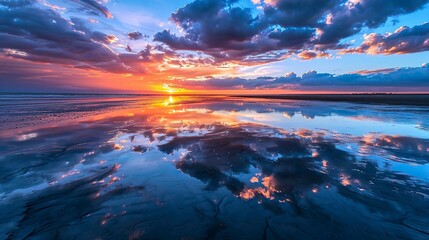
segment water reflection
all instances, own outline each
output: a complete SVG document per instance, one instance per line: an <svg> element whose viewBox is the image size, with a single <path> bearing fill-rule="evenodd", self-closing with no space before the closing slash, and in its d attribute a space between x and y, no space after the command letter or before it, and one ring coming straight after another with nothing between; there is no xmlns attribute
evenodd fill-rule
<svg viewBox="0 0 429 240"><path fill-rule="evenodd" d="M172 97L166 98L150 97L110 101L106 108L103 101L79 100L82 105L69 112L77 118L63 117L65 121L57 121L36 108L22 119L45 118L45 123L32 125L24 121L21 128L3 131L0 136L0 208L1 238L18 239L69 239L84 235L92 239L199 239L203 238L226 239L426 239L429 235L429 166L428 108L413 107L294 101L241 99L214 97ZM53 102L51 111L67 109L67 102ZM89 104L93 106L88 115Z"/></svg>

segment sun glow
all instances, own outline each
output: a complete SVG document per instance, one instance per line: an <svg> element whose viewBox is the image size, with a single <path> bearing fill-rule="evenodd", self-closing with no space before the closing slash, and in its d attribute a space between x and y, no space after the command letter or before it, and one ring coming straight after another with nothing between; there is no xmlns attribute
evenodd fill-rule
<svg viewBox="0 0 429 240"><path fill-rule="evenodd" d="M170 84L164 83L163 85L162 83L162 87L161 91L169 94L170 95L177 93L182 92L185 90L181 88L174 88L172 84Z"/></svg>

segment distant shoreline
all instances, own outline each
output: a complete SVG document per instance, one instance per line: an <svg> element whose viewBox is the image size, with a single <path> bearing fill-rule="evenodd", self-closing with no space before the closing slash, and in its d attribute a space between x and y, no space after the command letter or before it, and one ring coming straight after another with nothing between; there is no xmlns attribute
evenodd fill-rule
<svg viewBox="0 0 429 240"><path fill-rule="evenodd" d="M429 106L429 94L292 94L288 95L234 95L234 97L247 98L279 99L292 100L300 100L323 101L346 102L373 104L407 105L424 106Z"/></svg>
<svg viewBox="0 0 429 240"><path fill-rule="evenodd" d="M408 93L385 93L381 92L369 93L314 93L290 94L239 94L205 93L174 93L172 94L159 92L155 93L100 93L78 92L16 92L0 92L0 95L102 95L100 96L107 95L142 96L163 96L167 95L184 96L240 96L265 97L269 97L288 96L286 97L293 96L350 96L372 96L401 95L405 96L412 95L429 95L429 93L424 92Z"/></svg>
<svg viewBox="0 0 429 240"><path fill-rule="evenodd" d="M425 93L366 93L345 93L343 94L267 94L189 94L172 94L172 96L201 96L208 97L212 96L221 97L253 98L266 99L301 100L318 101L349 102L371 104L409 105L422 106L429 106L429 94ZM19 92L15 93L9 92L0 92L0 96L15 96L19 99L19 96L35 96L39 97L48 96L57 96L72 97L76 96L89 97L93 96L96 97L139 97L162 96L171 96L168 94L159 93L155 94L141 94L111 93L41 93Z"/></svg>

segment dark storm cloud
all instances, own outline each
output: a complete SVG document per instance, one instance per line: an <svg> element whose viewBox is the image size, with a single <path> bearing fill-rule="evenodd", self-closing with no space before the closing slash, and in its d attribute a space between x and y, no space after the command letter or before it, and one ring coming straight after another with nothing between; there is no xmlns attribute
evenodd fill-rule
<svg viewBox="0 0 429 240"><path fill-rule="evenodd" d="M37 62L52 63L75 68L97 70L114 73L129 74L140 74L147 73L150 64L160 64L166 62L172 65L184 66L193 65L205 65L213 63L210 59L192 54L181 54L160 46L149 46L141 51L134 50L129 46L124 46L113 44L119 40L115 35L105 33L89 28L87 20L75 17L68 19L53 10L31 1L16 1L0 2L0 55ZM124 54L113 51L120 46ZM173 58L179 58L182 60L170 60ZM130 34L134 37L140 34Z"/></svg>
<svg viewBox="0 0 429 240"><path fill-rule="evenodd" d="M71 0L74 2L88 9L89 9L95 13L104 15L107 18L112 18L112 15L108 9L99 2L94 0Z"/></svg>
<svg viewBox="0 0 429 240"><path fill-rule="evenodd" d="M278 47L283 48L298 50L303 48L305 43L309 41L314 35L314 30L309 28L287 28L281 31L275 31L271 32L268 36L271 38L279 41L277 44Z"/></svg>
<svg viewBox="0 0 429 240"><path fill-rule="evenodd" d="M385 35L377 34L374 33L366 36L365 41L359 46L355 48L345 50L344 53L358 53L381 54L401 54L418 52L427 51L429 50L429 23L425 23L411 28L407 27L402 27L395 31L394 33Z"/></svg>
<svg viewBox="0 0 429 240"><path fill-rule="evenodd" d="M135 63L133 67L127 65L121 60L120 55L116 54L106 45L115 41L116 37L86 28L83 20L76 18L69 20L66 19L51 9L43 9L27 4L27 1L15 1L15 4L2 5L6 7L0 8L0 54L17 58L38 62L57 63L82 68L95 69L118 73L131 72L143 72L144 69L136 67Z"/></svg>
<svg viewBox="0 0 429 240"><path fill-rule="evenodd" d="M267 2L261 1L262 13L256 16L251 9L240 7L235 0L196 0L179 9L171 15L171 20L184 31L183 36L179 36L167 30L157 33L154 39L167 45L176 50L192 50L201 51L220 60L238 60L243 61L254 56L269 55L276 51L282 51L286 54L301 54L304 59L310 59L316 57L327 57L326 50L340 49L345 47L341 40L358 33L365 27L372 29L378 27L392 17L413 12L423 7L429 0L391 1L387 2L383 0L362 0L358 1L332 0L321 1L317 0L280 0ZM273 61L282 59L277 56L267 60Z"/></svg>
<svg viewBox="0 0 429 240"><path fill-rule="evenodd" d="M189 4L172 15L172 20L177 23L183 28L188 31L187 37L191 40L198 40L210 47L222 47L224 43L228 44L235 41L240 42L245 41L257 34L261 29L257 18L253 18L251 14L251 10L237 7L227 7L228 1L214 1L218 3L209 6L208 8L205 4L210 3L214 0L207 0L203 1L199 1ZM196 3L204 3L203 5L197 4L197 6L192 5ZM198 14L193 13L198 10Z"/></svg>
<svg viewBox="0 0 429 240"><path fill-rule="evenodd" d="M273 41L266 34L261 36L260 32L265 30L265 26L258 17L253 17L250 9L231 6L235 1L199 0L191 3L173 13L171 19L182 28L186 32L184 36L177 36L166 30L155 35L155 41L159 41L169 45L172 49L196 50L201 51L220 59L241 59L249 55L256 55L278 49Z"/></svg>
<svg viewBox="0 0 429 240"><path fill-rule="evenodd" d="M31 7L26 7L22 8L14 8L13 11L1 9L0 20L0 31L2 35L1 48L11 48L17 50L27 52L22 57L28 56L33 54L41 57L52 58L57 58L66 57L71 60L82 61L95 61L103 59L111 60L115 57L111 52L99 45L91 41L83 34L77 32L70 24L67 20L63 19L60 15L53 11L40 9Z"/></svg>
<svg viewBox="0 0 429 240"><path fill-rule="evenodd" d="M223 89L298 89L304 89L308 90L315 89L336 89L334 88L345 89L352 86L356 87L362 86L363 87L418 87L429 88L429 66L425 65L421 68L401 68L385 72L369 74L352 74L334 75L326 73L318 73L314 71L307 72L300 77L294 73L290 73L285 76L276 78L272 77L260 77L256 79L231 78L227 79L209 79L205 81L191 82L178 82L178 85L182 84L186 87L196 87L198 86L206 88Z"/></svg>
<svg viewBox="0 0 429 240"><path fill-rule="evenodd" d="M275 3L273 5L267 4L264 9L264 15L265 21L267 21L271 24L277 24L284 27L316 27L320 25L320 20L324 18L326 14L336 7L341 3L344 3L344 0L326 0L322 1L318 0L278 0L273 2Z"/></svg>

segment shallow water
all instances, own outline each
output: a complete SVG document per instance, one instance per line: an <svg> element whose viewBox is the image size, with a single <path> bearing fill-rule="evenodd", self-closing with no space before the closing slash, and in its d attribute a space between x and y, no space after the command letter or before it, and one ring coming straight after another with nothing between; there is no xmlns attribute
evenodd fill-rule
<svg viewBox="0 0 429 240"><path fill-rule="evenodd" d="M46 96L4 96L0 100L0 235L0 239L269 239L429 239L429 108L414 106L378 105L331 102L254 99L218 97Z"/></svg>

